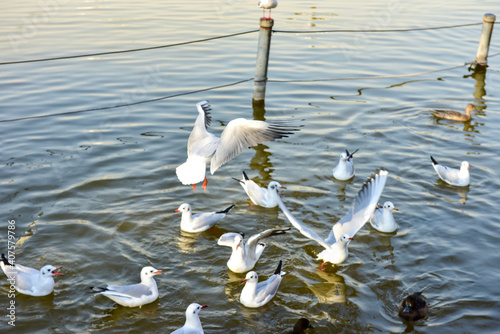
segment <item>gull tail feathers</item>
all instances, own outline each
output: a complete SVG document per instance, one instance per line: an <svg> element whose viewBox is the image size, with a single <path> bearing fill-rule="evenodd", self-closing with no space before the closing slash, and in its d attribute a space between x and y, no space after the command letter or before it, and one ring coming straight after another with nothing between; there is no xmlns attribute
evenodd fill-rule
<svg viewBox="0 0 500 334"><path fill-rule="evenodd" d="M189 157L186 162L182 164L176 168L176 172L177 176L181 183L185 185L196 184L204 181L206 173L206 162L204 158L200 157Z"/></svg>

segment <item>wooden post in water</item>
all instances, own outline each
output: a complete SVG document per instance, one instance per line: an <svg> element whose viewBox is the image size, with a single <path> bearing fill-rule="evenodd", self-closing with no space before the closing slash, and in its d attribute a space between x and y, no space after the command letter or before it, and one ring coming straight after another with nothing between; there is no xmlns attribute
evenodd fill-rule
<svg viewBox="0 0 500 334"><path fill-rule="evenodd" d="M496 20L496 15L489 13L483 15L483 21L482 30L476 57L473 65L487 67L487 59L491 37L495 20Z"/></svg>
<svg viewBox="0 0 500 334"><path fill-rule="evenodd" d="M274 23L274 19L270 19L260 18L260 28L258 46L255 72L254 81L253 102L261 101L265 101L265 95L267 79L267 75L270 47L272 28Z"/></svg>

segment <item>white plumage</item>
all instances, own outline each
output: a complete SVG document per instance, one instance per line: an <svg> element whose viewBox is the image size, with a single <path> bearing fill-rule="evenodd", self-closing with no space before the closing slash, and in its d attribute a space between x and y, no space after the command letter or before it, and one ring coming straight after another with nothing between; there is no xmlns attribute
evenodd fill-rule
<svg viewBox="0 0 500 334"><path fill-rule="evenodd" d="M291 224L295 227L305 236L317 242L325 248L317 257L325 262L336 264L344 262L348 255L348 245L350 241L357 232L368 220L374 211L385 185L388 173L385 169L379 169L369 177L362 187L346 215L338 222L333 227L327 239L324 239L298 221L290 212L279 197L278 203L281 209Z"/></svg>
<svg viewBox="0 0 500 334"><path fill-rule="evenodd" d="M245 149L269 141L285 137L298 130L284 122L275 121L273 122L268 122L256 120L249 120L242 118L235 119L229 122L223 131L220 138L208 132L207 127L211 124L210 107L207 101L202 101L196 104L199 113L191 133L188 140L187 151L188 158L185 162L176 168L176 173L181 183L185 185L192 184L194 189L197 183L204 181L203 187L206 191L206 164L210 162L210 171L213 175L216 170L225 163L239 155Z"/></svg>

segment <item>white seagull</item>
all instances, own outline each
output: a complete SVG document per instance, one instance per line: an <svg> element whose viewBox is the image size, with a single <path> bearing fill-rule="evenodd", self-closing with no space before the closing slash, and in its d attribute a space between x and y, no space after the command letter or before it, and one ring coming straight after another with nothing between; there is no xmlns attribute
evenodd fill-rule
<svg viewBox="0 0 500 334"><path fill-rule="evenodd" d="M191 303L186 310L186 320L184 326L178 329L170 334L202 334L204 333L199 316L199 312L203 309L207 307L207 305L202 305L195 303Z"/></svg>
<svg viewBox="0 0 500 334"><path fill-rule="evenodd" d="M223 131L220 138L206 131L211 122L210 107L207 101L202 101L196 104L199 113L191 133L188 140L187 151L188 156L187 161L176 168L176 173L181 183L185 185L192 184L194 190L197 183L204 181L203 187L206 191L207 178L206 180L206 164L210 161L210 171L213 175L216 170L225 163L239 155L245 149L269 141L285 137L298 130L289 125L285 122L276 121L272 122L267 122L256 120L249 120L242 118L238 118L229 122Z"/></svg>
<svg viewBox="0 0 500 334"><path fill-rule="evenodd" d="M263 8L263 19L266 19L265 15L265 9L268 9L269 11L269 16L267 19L271 19L271 10L272 8L276 8L278 4L278 1L276 0L260 0L258 4L259 8Z"/></svg>
<svg viewBox="0 0 500 334"><path fill-rule="evenodd" d="M1 260L0 265L8 280L15 288L20 293L33 296L44 296L53 292L55 283L52 276L55 275L63 275L55 271L62 267L55 267L51 265L47 265L38 270L18 264L11 265L11 264L7 259L4 254L1 254Z"/></svg>
<svg viewBox="0 0 500 334"><path fill-rule="evenodd" d="M251 236L245 244L243 233L239 233L231 232L221 235L218 241L218 245L224 246L228 246L232 248L232 253L230 258L227 263L228 268L235 273L243 273L253 269L253 268L260 257L267 244L259 241L262 239L270 236L283 234L291 228L272 228Z"/></svg>
<svg viewBox="0 0 500 334"><path fill-rule="evenodd" d="M337 264L344 262L348 255L348 245L350 241L357 232L368 220L374 211L385 185L388 173L386 169L380 169L370 176L363 185L347 214L333 226L327 239L325 240L318 235L313 231L303 225L294 217L279 198L279 206L292 225L298 229L303 235L317 242L326 249L317 255L317 258L326 262Z"/></svg>
<svg viewBox="0 0 500 334"><path fill-rule="evenodd" d="M240 295L240 302L245 306L251 308L257 308L266 304L273 298L277 291L283 277L286 273L281 271L282 261L280 260L279 264L274 274L267 279L266 281L258 282L258 274L254 271L247 272L246 278L241 281L246 283Z"/></svg>
<svg viewBox="0 0 500 334"><path fill-rule="evenodd" d="M187 232L192 233L196 233L205 231L217 223L224 218L227 214L235 205L232 205L222 211L203 213L192 215L192 211L191 206L187 203L182 203L179 208L174 211L182 213L181 222L181 230Z"/></svg>
<svg viewBox="0 0 500 334"><path fill-rule="evenodd" d="M277 198L278 196L278 189L287 189L276 181L271 181L266 189L259 186L253 181L248 178L247 174L243 170L243 179L239 180L235 178L234 179L239 182L251 200L253 204L269 208L273 208L278 206Z"/></svg>
<svg viewBox="0 0 500 334"><path fill-rule="evenodd" d="M399 212L392 202L386 201L382 207L379 203L370 219L370 223L372 227L381 232L388 233L392 233L398 229L398 225L395 220L393 216L393 212Z"/></svg>
<svg viewBox="0 0 500 334"><path fill-rule="evenodd" d="M341 153L339 161L337 165L333 170L333 177L339 180L345 181L350 179L355 176L355 171L353 163L353 155L360 149L356 149L353 153L349 153L347 149Z"/></svg>
<svg viewBox="0 0 500 334"><path fill-rule="evenodd" d="M468 161L463 161L461 164L460 170L444 166L440 164L431 156L430 156L433 166L439 177L445 182L451 185L456 186L468 186L470 183L470 178L468 169L470 168Z"/></svg>
<svg viewBox="0 0 500 334"><path fill-rule="evenodd" d="M157 286L154 277L156 275L162 274L162 270L158 270L150 266L147 266L141 269L141 283L130 285L108 285L105 287L90 287L90 289L109 298L122 306L131 307L141 306L155 301L159 295Z"/></svg>

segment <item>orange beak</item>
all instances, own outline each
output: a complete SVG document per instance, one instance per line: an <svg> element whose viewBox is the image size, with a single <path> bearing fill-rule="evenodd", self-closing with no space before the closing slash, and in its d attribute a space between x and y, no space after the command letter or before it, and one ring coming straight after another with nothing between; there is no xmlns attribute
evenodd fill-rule
<svg viewBox="0 0 500 334"><path fill-rule="evenodd" d="M57 268L53 271L52 272L53 275L58 275L62 276L64 274L57 272L54 271L57 270L58 270L62 267L55 267Z"/></svg>

